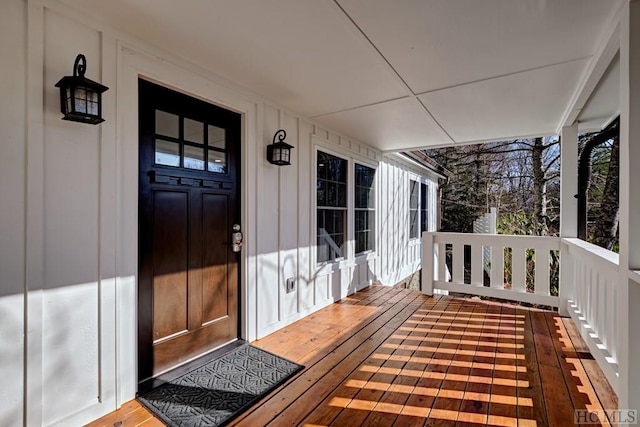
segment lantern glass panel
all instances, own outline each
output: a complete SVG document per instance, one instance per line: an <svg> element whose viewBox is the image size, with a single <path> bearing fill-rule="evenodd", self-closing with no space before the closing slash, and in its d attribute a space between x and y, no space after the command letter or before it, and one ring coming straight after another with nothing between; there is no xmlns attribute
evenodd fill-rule
<svg viewBox="0 0 640 427"><path fill-rule="evenodd" d="M99 96L98 95L95 91L91 90L90 92L88 89L87 94L87 113L94 116L98 116L99 114L99 104L98 100Z"/></svg>
<svg viewBox="0 0 640 427"><path fill-rule="evenodd" d="M70 88L66 88L65 93L66 108L66 112L68 113L73 111L73 100L72 93Z"/></svg>
<svg viewBox="0 0 640 427"><path fill-rule="evenodd" d="M87 108L86 91L84 87L77 87L75 91L74 108L75 113L87 113Z"/></svg>
<svg viewBox="0 0 640 427"><path fill-rule="evenodd" d="M274 146L273 151L273 161L277 162L281 160L282 153L282 149L278 146Z"/></svg>

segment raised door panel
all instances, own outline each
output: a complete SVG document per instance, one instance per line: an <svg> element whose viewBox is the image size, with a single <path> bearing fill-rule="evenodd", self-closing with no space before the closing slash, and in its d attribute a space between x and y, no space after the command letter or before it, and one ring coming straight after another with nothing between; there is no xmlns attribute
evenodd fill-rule
<svg viewBox="0 0 640 427"><path fill-rule="evenodd" d="M189 227L188 223L189 201L188 193L172 191L155 191L153 197L153 292L153 343L188 329L187 309L188 291L187 261L188 257L188 237Z"/></svg>

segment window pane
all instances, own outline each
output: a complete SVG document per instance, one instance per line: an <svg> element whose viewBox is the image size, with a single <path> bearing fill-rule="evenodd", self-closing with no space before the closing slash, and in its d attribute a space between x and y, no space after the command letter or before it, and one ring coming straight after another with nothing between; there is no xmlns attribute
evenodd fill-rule
<svg viewBox="0 0 640 427"><path fill-rule="evenodd" d="M346 210L318 209L317 218L317 225L318 229L317 240L317 261L322 262L332 260L343 257L344 240L346 222L345 220Z"/></svg>
<svg viewBox="0 0 640 427"><path fill-rule="evenodd" d="M411 179L410 184L410 209L418 209L419 192L418 182Z"/></svg>
<svg viewBox="0 0 640 427"><path fill-rule="evenodd" d="M226 173L227 171L226 153L218 152L213 150L209 150L208 153L209 158L208 161L208 170L212 172L221 173Z"/></svg>
<svg viewBox="0 0 640 427"><path fill-rule="evenodd" d="M204 161L204 149L201 147L195 147L187 145L184 145L184 168L204 170L205 166Z"/></svg>
<svg viewBox="0 0 640 427"><path fill-rule="evenodd" d="M155 129L156 133L166 136L177 138L179 138L179 116L159 110L155 110L155 118L156 124Z"/></svg>
<svg viewBox="0 0 640 427"><path fill-rule="evenodd" d="M330 181L338 182L346 184L347 182L347 167L348 163L347 160L319 151L317 157L317 178Z"/></svg>
<svg viewBox="0 0 640 427"><path fill-rule="evenodd" d="M355 163L355 208L375 208L375 188L374 183L375 173L375 169Z"/></svg>
<svg viewBox="0 0 640 427"><path fill-rule="evenodd" d="M187 118L184 118L184 139L193 142L200 143L200 144L204 143L204 123Z"/></svg>
<svg viewBox="0 0 640 427"><path fill-rule="evenodd" d="M356 163L354 168L355 174L355 192L354 196L355 202L355 253L359 254L367 251L371 251L375 250L375 242L374 238L375 232L375 169Z"/></svg>
<svg viewBox="0 0 640 427"><path fill-rule="evenodd" d="M420 224L420 228L421 232L428 231L428 212L425 208L420 211L421 212L420 217L421 215Z"/></svg>
<svg viewBox="0 0 640 427"><path fill-rule="evenodd" d="M422 208L425 209L427 205L428 197L428 188L427 184L421 183L420 188L420 196Z"/></svg>
<svg viewBox="0 0 640 427"><path fill-rule="evenodd" d="M208 146L213 147L223 150L226 148L225 135L225 129L217 127L212 125L208 125Z"/></svg>
<svg viewBox="0 0 640 427"><path fill-rule="evenodd" d="M179 144L174 142L158 139L156 139L155 144L155 163L161 165L180 167L180 148Z"/></svg>
<svg viewBox="0 0 640 427"><path fill-rule="evenodd" d="M344 257L344 247L346 238L347 216L347 181L348 161L344 159L322 152L318 150L316 167L317 173L316 191L317 203L317 262L329 261Z"/></svg>
<svg viewBox="0 0 640 427"><path fill-rule="evenodd" d="M419 233L418 232L418 210L411 210L410 213L410 238L417 238Z"/></svg>
<svg viewBox="0 0 640 427"><path fill-rule="evenodd" d="M423 183L421 186L421 193L420 222L420 228L421 232L428 231L428 200L429 202L428 193L428 185Z"/></svg>
<svg viewBox="0 0 640 427"><path fill-rule="evenodd" d="M317 184L317 206L327 206L327 183L324 181L318 181Z"/></svg>
<svg viewBox="0 0 640 427"><path fill-rule="evenodd" d="M347 189L346 184L336 184L336 207L346 207L347 205Z"/></svg>

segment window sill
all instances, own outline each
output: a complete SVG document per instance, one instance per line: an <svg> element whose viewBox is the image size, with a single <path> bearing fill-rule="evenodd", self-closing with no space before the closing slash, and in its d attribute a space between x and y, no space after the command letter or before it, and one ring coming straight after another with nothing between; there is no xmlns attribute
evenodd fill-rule
<svg viewBox="0 0 640 427"><path fill-rule="evenodd" d="M377 253L374 251L369 251L356 255L355 260L355 264L358 264L377 258Z"/></svg>

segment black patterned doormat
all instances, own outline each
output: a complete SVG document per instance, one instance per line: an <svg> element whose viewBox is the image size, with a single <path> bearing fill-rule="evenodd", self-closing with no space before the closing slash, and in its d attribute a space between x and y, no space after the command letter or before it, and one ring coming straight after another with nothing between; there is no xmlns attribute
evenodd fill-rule
<svg viewBox="0 0 640 427"><path fill-rule="evenodd" d="M248 344L244 344L219 358L212 361L152 390L137 398L141 403L168 425L174 427L223 426L304 367Z"/></svg>

